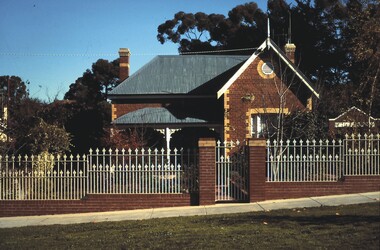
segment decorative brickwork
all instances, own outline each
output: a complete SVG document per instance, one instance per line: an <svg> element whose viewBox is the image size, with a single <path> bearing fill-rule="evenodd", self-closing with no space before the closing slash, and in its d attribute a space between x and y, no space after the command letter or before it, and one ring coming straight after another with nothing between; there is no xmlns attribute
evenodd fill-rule
<svg viewBox="0 0 380 250"><path fill-rule="evenodd" d="M266 145L265 140L258 140L252 139L248 141L249 151L249 180L250 186L249 191L250 201L261 201L265 199L265 186L266 170L265 166L266 152L265 147Z"/></svg>
<svg viewBox="0 0 380 250"><path fill-rule="evenodd" d="M273 77L269 77L263 78L259 72L259 63L268 59L270 57L264 57L259 60L255 60L230 87L224 95L224 100L225 115L224 122L225 128L225 139L230 140L238 140L242 141L247 138L248 134L250 137L250 115L256 110L261 110L265 111L274 110L279 110L281 105L278 90L281 86L281 78L277 75L279 74L275 68L276 75ZM286 102L285 103L284 112L287 113L297 110L302 110L306 108L297 97L289 89L285 95Z"/></svg>
<svg viewBox="0 0 380 250"><path fill-rule="evenodd" d="M226 140L226 141L230 140L229 135L230 125L230 121L229 117L230 117L229 111L230 113L229 96L229 90L226 90L224 97L224 140Z"/></svg>
<svg viewBox="0 0 380 250"><path fill-rule="evenodd" d="M115 104L111 104L111 119L112 121L116 119L117 117L116 113L117 109Z"/></svg>
<svg viewBox="0 0 380 250"><path fill-rule="evenodd" d="M130 67L130 61L129 63L130 57L130 53L129 49L125 48L120 48L119 53L120 58L119 61L119 77L120 81L123 81L129 77Z"/></svg>

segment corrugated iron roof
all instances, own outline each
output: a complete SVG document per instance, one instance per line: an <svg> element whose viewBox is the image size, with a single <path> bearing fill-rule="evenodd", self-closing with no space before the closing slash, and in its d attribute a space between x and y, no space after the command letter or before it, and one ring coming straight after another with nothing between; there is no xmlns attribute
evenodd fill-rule
<svg viewBox="0 0 380 250"><path fill-rule="evenodd" d="M187 123L195 124L199 124L208 123L204 120L189 117L182 119L175 117L171 112L164 108L144 108L126 114L114 120L112 123L116 125L121 125L144 124L189 124Z"/></svg>
<svg viewBox="0 0 380 250"><path fill-rule="evenodd" d="M153 59L147 64L120 84L110 92L111 97L115 95L164 94L186 94L208 82L216 77L248 59L249 56L219 55L178 55L176 56L158 56Z"/></svg>

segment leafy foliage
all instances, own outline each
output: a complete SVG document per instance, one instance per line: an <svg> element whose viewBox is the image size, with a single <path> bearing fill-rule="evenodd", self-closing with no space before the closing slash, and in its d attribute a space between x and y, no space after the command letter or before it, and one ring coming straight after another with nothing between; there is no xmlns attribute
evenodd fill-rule
<svg viewBox="0 0 380 250"><path fill-rule="evenodd" d="M179 12L175 14L173 19L169 20L158 26L158 33L157 38L162 44L168 41L180 44L179 51L181 52L214 50L257 46L265 37L265 15L258 7L256 3L249 3L235 7L229 12L228 17L220 14L212 14L208 15L202 12L198 12L194 14L190 13Z"/></svg>
<svg viewBox="0 0 380 250"><path fill-rule="evenodd" d="M306 140L307 139L311 140L317 138L327 138L327 129L324 124L327 122L327 118L322 116L317 112L296 111L284 117L284 134L285 138L296 139L302 139Z"/></svg>
<svg viewBox="0 0 380 250"><path fill-rule="evenodd" d="M92 70L86 70L83 74L83 76L78 78L75 83L71 84L69 90L65 95L65 99L70 103L60 107L66 110L69 115L65 123L66 130L73 136L73 150L78 153L83 153L87 152L89 148L101 147L106 140L102 139L107 135L105 128L109 125L111 117L111 109L110 105L106 100L106 96L108 92L119 83L118 74L119 71L118 60L110 62L106 60L100 59L92 65Z"/></svg>
<svg viewBox="0 0 380 250"><path fill-rule="evenodd" d="M66 130L56 125L52 125L47 123L41 119L40 119L38 123L29 131L28 138L31 141L30 146L30 154L40 154L44 152L47 152L51 154L64 153L70 150L70 134L66 132Z"/></svg>
<svg viewBox="0 0 380 250"><path fill-rule="evenodd" d="M357 89L354 96L354 100L365 110L367 110L370 115L380 116L380 88L379 84L380 72L380 9L379 2L375 0L352 0L347 3L348 11L347 9L348 15L346 34L350 39L347 40L347 45L350 49L353 60L353 66L358 70L353 73L353 77L357 82Z"/></svg>
<svg viewBox="0 0 380 250"><path fill-rule="evenodd" d="M116 60L109 62L103 59L100 59L92 65L92 70L88 69L83 73L82 77L79 77L75 82L71 84L69 90L65 95L64 99L70 100L74 100L79 103L84 105L91 106L96 106L100 101L105 101L107 92L114 87L119 83L118 74L119 71L118 60Z"/></svg>

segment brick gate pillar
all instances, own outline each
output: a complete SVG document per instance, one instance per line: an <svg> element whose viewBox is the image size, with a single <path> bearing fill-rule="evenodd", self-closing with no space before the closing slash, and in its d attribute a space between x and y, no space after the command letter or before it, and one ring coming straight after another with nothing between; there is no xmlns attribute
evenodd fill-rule
<svg viewBox="0 0 380 250"><path fill-rule="evenodd" d="M248 141L249 153L249 186L250 184L249 190L250 202L253 202L265 200L265 195L266 173L266 141L262 139L251 139Z"/></svg>
<svg viewBox="0 0 380 250"><path fill-rule="evenodd" d="M199 205L208 205L215 204L215 192L216 172L215 152L216 144L215 139L205 138L201 138L198 143L199 149Z"/></svg>

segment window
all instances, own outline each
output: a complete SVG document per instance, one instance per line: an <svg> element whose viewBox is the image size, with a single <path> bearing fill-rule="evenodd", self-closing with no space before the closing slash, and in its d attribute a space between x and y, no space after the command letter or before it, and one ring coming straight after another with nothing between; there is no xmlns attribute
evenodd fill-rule
<svg viewBox="0 0 380 250"><path fill-rule="evenodd" d="M262 71L265 75L269 75L273 73L274 69L274 66L269 62L265 62L262 66Z"/></svg>
<svg viewBox="0 0 380 250"><path fill-rule="evenodd" d="M251 116L251 132L252 138L269 138L275 134L277 125L277 114L256 114Z"/></svg>

